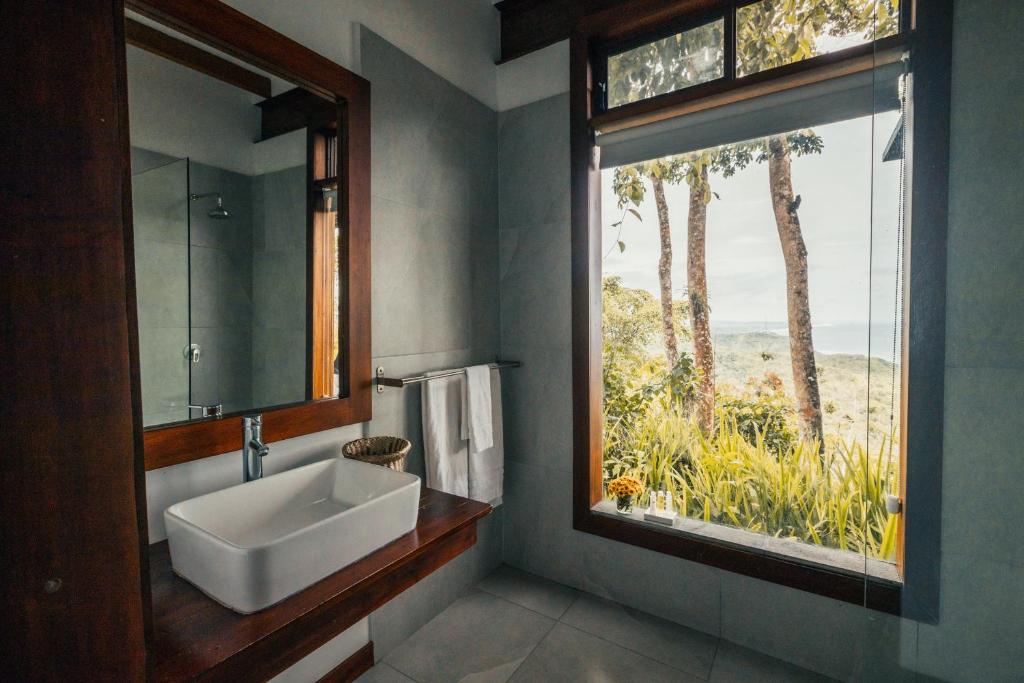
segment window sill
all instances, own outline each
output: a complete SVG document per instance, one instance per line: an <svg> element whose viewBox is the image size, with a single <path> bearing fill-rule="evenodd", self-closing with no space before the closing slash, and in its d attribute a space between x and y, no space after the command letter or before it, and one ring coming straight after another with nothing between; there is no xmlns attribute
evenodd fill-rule
<svg viewBox="0 0 1024 683"><path fill-rule="evenodd" d="M604 500L593 507L593 512L681 535L699 537L713 543L719 543L769 555L786 560L801 562L830 571L837 571L866 576L897 585L903 583L893 563L869 558L854 552L813 545L794 540L777 538L746 530L678 516L671 527L644 520L642 509L637 509L629 516L617 512L613 501Z"/></svg>
<svg viewBox="0 0 1024 683"><path fill-rule="evenodd" d="M601 501L577 519L574 526L578 530L730 571L892 614L901 614L902 584L894 566L877 560L869 560L857 554L774 538L743 530L689 519L677 519L672 527L645 521L641 509L628 516L617 513L612 501Z"/></svg>

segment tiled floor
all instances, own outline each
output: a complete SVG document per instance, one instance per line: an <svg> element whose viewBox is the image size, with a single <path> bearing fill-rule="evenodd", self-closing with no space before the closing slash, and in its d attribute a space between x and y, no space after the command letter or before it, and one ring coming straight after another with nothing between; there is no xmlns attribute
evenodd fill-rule
<svg viewBox="0 0 1024 683"><path fill-rule="evenodd" d="M710 636L508 567L504 565L477 585L475 590L453 603L358 680L362 683L413 683L557 681L608 683L621 681L645 683L710 681L714 683L763 682L808 682L828 679Z"/></svg>

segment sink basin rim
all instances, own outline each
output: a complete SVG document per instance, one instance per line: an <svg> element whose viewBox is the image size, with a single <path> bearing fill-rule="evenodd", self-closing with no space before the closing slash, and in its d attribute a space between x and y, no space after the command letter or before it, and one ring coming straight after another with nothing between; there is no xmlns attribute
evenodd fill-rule
<svg viewBox="0 0 1024 683"><path fill-rule="evenodd" d="M173 517L175 521L192 529L200 535L205 536L240 552L258 551L278 544L344 517L351 513L355 514L363 504L373 501L384 501L400 495L407 487L419 485L420 478L410 473L393 470L372 464L337 456L280 472L254 481L237 484L176 503L168 507L163 514ZM261 486L265 482L280 476L297 476L302 471L317 468L324 468L330 465L341 466L341 463L358 467L386 469L390 474L385 476L396 475L407 481L380 495L307 525L293 530L278 537L249 545L241 545L201 526L184 515L182 511L182 507L213 497L218 497L226 492L245 487Z"/></svg>

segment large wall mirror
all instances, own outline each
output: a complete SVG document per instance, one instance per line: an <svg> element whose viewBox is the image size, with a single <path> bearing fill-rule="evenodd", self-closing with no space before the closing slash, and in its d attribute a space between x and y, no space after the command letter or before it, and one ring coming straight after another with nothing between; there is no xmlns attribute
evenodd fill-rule
<svg viewBox="0 0 1024 683"><path fill-rule="evenodd" d="M351 98L288 77L288 67L249 62L229 46L202 40L179 21L164 21L159 2L131 4L125 16L126 66L142 420L147 432L147 466L161 466L237 448L224 428L188 429L246 414L280 412L278 438L367 418L369 411L349 410L332 421L317 420L307 427L308 415L278 409L352 397L353 378L353 373L368 357L368 331L351 332L353 319L369 315L360 309L364 297L351 295L353 246L365 257L366 208L353 207L352 144ZM151 457L150 450L167 450L168 443L177 454L169 459ZM214 2L227 19L238 19L229 8ZM357 280L369 270L358 266ZM151 431L172 431L152 438Z"/></svg>

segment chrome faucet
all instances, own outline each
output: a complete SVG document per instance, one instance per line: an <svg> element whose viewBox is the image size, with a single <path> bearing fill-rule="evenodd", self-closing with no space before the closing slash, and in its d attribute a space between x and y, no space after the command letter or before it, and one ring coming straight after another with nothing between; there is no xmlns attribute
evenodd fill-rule
<svg viewBox="0 0 1024 683"><path fill-rule="evenodd" d="M243 446L242 450L243 466L243 481L248 482L262 477L263 473L262 458L269 454L269 447L262 440L262 416L258 414L242 417L243 429Z"/></svg>

